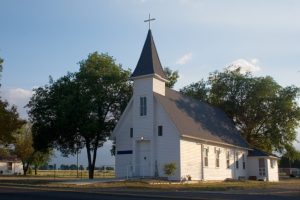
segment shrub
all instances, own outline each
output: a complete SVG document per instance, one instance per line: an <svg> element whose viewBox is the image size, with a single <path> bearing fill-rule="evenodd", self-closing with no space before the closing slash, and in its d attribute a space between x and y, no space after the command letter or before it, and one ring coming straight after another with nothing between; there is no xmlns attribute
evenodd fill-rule
<svg viewBox="0 0 300 200"><path fill-rule="evenodd" d="M176 167L176 163L168 163L164 165L164 172L167 176L171 176L175 174Z"/></svg>

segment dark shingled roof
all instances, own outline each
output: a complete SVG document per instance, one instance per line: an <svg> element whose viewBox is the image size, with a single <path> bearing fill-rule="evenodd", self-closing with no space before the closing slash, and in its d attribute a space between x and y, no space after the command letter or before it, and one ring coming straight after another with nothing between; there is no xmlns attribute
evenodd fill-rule
<svg viewBox="0 0 300 200"><path fill-rule="evenodd" d="M166 79L166 77L164 73L161 65L152 35L151 30L149 29L146 40L144 44L143 49L136 67L131 77L132 78L140 76L155 74L158 75L162 78Z"/></svg>
<svg viewBox="0 0 300 200"><path fill-rule="evenodd" d="M0 156L0 163L1 161L4 162L15 162L22 161L15 155L10 155L6 156Z"/></svg>
<svg viewBox="0 0 300 200"><path fill-rule="evenodd" d="M269 156L278 158L279 157L273 154L270 154L258 149L253 148L255 149L249 151L248 154L249 157L258 157L256 156L261 157L259 156L264 157L266 156L269 157Z"/></svg>
<svg viewBox="0 0 300 200"><path fill-rule="evenodd" d="M161 94L154 93L156 100L160 103L171 119L179 131L181 135L184 135L201 139L208 140L216 142L229 144L245 148L249 148L248 144L242 137L236 128L233 123L221 109L208 105L208 104L183 95L180 93L166 87L166 92L165 96L159 95Z"/></svg>

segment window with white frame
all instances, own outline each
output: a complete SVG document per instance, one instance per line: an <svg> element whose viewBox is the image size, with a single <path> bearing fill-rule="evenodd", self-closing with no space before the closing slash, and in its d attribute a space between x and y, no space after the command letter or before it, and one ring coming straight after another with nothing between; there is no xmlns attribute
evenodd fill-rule
<svg viewBox="0 0 300 200"><path fill-rule="evenodd" d="M140 97L140 116L146 116L147 114L147 101L146 97Z"/></svg>
<svg viewBox="0 0 300 200"><path fill-rule="evenodd" d="M7 170L8 170L12 171L13 163L12 162L8 162L7 165Z"/></svg>
<svg viewBox="0 0 300 200"><path fill-rule="evenodd" d="M230 168L230 151L227 151L226 154L226 164L227 168Z"/></svg>
<svg viewBox="0 0 300 200"><path fill-rule="evenodd" d="M208 152L209 152L208 148L204 148L204 166L206 166L207 168L208 164Z"/></svg>
<svg viewBox="0 0 300 200"><path fill-rule="evenodd" d="M274 168L276 165L276 160L274 159L272 159L270 160L271 164L271 168Z"/></svg>
<svg viewBox="0 0 300 200"><path fill-rule="evenodd" d="M216 163L215 163L217 168L220 167L220 149L215 149L215 151Z"/></svg>
<svg viewBox="0 0 300 200"><path fill-rule="evenodd" d="M235 154L235 159L236 169L240 168L239 167L239 153L237 150Z"/></svg>

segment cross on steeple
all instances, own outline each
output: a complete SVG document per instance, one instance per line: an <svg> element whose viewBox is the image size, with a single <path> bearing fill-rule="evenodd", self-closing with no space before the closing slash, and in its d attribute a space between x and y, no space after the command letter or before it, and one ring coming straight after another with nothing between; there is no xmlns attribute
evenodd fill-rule
<svg viewBox="0 0 300 200"><path fill-rule="evenodd" d="M150 29L150 25L151 21L154 21L155 19L156 18L151 18L149 13L149 17L146 21L145 19L144 22L148 22L149 24L149 31Z"/></svg>

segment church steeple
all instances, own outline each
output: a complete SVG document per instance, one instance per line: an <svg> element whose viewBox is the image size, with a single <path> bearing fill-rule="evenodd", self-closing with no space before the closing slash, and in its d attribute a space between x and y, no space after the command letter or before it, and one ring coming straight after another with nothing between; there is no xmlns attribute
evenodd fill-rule
<svg viewBox="0 0 300 200"><path fill-rule="evenodd" d="M155 45L152 35L151 29L149 29L146 40L143 47L142 52L136 67L132 75L131 74L131 79L139 78L139 77L152 75L161 80L165 82L167 81L167 79L164 73Z"/></svg>

